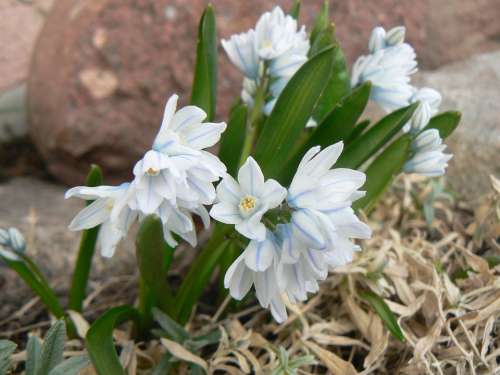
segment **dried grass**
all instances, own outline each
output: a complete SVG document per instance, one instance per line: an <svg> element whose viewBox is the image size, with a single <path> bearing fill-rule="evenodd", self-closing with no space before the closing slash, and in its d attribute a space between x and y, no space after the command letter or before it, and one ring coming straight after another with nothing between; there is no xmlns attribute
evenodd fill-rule
<svg viewBox="0 0 500 375"><path fill-rule="evenodd" d="M353 263L339 269L323 283L320 292L302 306L289 306L290 318L280 326L271 321L267 312L253 306L234 314L224 315L227 299L211 316L195 313L188 327L191 332L200 333L219 328L223 336L217 348L198 357L188 352L177 344L167 340L136 344L131 341L128 331L117 331L115 336L121 349L121 358L131 374L140 374L157 362L167 350L188 361L195 362L215 374L268 374L279 365L278 347L285 347L292 358L308 354L314 355L317 363L302 367L298 373L347 375L358 374L500 374L500 265L491 269L485 257L500 254L500 182L492 178L493 192L474 208L463 202L436 201L434 205L436 214L431 228L424 219L420 205L430 193L428 185L405 176L396 186L370 218L370 223L376 230L373 238L363 244L363 250ZM360 295L362 290L370 290L382 296L397 318L405 337L404 343L391 336L380 318ZM175 374L188 374L187 366L181 365ZM87 327L81 322L83 330Z"/></svg>

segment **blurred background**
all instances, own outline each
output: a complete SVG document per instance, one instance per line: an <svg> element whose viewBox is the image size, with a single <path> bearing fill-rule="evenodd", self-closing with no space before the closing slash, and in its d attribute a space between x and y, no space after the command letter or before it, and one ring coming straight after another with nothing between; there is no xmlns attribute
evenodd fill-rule
<svg viewBox="0 0 500 375"><path fill-rule="evenodd" d="M0 0L0 227L17 226L38 239L34 251L57 253L57 249L74 249L76 234L67 232L66 225L81 206L81 202L63 200L66 185L82 184L91 162L103 167L107 184L130 178L131 166L149 146L159 126L165 100L174 92L179 94L183 105L189 99L195 55L197 24L207 0ZM500 174L500 0L336 0L331 2L331 16L336 25L337 34L350 62L366 51L370 32L374 26L381 25L387 28L402 24L407 27L407 38L417 51L420 71L415 78L416 84L430 86L442 92L444 99L443 108L463 111L463 121L449 142L454 155L448 174L452 188L472 201L489 189L489 174ZM250 1L214 0L219 37L224 38L253 26L261 13L271 9L275 3L289 10L292 0L254 0ZM229 105L239 95L242 77L228 61L220 47L218 120L226 120ZM300 22L310 26L323 0L303 0ZM56 273L65 267L49 267Z"/></svg>

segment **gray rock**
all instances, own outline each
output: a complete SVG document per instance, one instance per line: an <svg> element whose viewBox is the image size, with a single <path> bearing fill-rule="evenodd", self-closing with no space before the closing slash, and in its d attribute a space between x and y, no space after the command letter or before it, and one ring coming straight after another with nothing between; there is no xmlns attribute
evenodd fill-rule
<svg viewBox="0 0 500 375"><path fill-rule="evenodd" d="M80 233L68 231L67 227L73 217L84 205L83 201L76 199L64 200L65 187L27 177L13 179L6 183L0 185L0 228L13 227L19 228L26 238L28 254L33 257L53 286L60 292L66 290L70 282L74 262L78 249ZM108 277L126 274L131 274L135 261L132 250L133 241L129 239L124 241L121 247L112 259L105 259L96 254L93 265L91 278L105 281ZM0 283L2 291L0 295L0 306L6 301L19 299L26 294L26 287L13 271L8 270L4 265L0 264ZM18 296L20 290L24 291Z"/></svg>
<svg viewBox="0 0 500 375"><path fill-rule="evenodd" d="M420 86L429 86L437 89L442 93L443 99L442 110L459 110L462 114L462 120L456 131L446 142L454 155L449 167L448 176L453 188L464 195L469 201L475 201L483 194L490 191L489 174L500 176L500 51L492 53L477 55L465 61L448 65L434 71L420 73L416 80Z"/></svg>
<svg viewBox="0 0 500 375"><path fill-rule="evenodd" d="M26 111L26 84L22 84L0 94L0 143L3 142L12 140L12 139L26 135L28 131Z"/></svg>

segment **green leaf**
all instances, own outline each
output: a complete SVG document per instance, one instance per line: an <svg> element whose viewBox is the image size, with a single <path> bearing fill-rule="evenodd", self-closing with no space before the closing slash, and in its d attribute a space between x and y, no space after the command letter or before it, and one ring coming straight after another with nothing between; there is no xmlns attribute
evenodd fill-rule
<svg viewBox="0 0 500 375"><path fill-rule="evenodd" d="M368 128L370 124L370 120L366 119L357 124L352 131L350 135L346 141L346 145L356 139L363 134L364 131Z"/></svg>
<svg viewBox="0 0 500 375"><path fill-rule="evenodd" d="M332 69L333 57L333 47L320 53L305 63L290 80L279 97L275 106L264 126L255 148L255 158L261 167L265 176L270 177L276 177L282 168L283 161L287 159L290 151L295 145L300 137L318 99L325 87Z"/></svg>
<svg viewBox="0 0 500 375"><path fill-rule="evenodd" d="M314 110L313 117L320 124L336 105L347 95L351 92L350 78L347 63L343 52L338 42L335 37L335 31L334 27L331 23L326 29L322 31L316 39L310 50L310 57L314 56L322 50L335 46L334 53L334 57L332 67L332 71L327 85L323 91L321 96Z"/></svg>
<svg viewBox="0 0 500 375"><path fill-rule="evenodd" d="M94 322L87 333L86 340L86 347L92 362L99 375L125 375L125 371L121 365L117 354L115 348L113 340L113 330L120 324L128 320L133 320L139 323L140 316L137 310L130 306L125 305L112 308L106 312Z"/></svg>
<svg viewBox="0 0 500 375"><path fill-rule="evenodd" d="M86 293L87 285L95 249L99 228L99 226L85 230L82 232L78 254L72 278L72 282L69 293L69 299L68 306L70 310L81 312ZM92 165L86 180L86 186L93 187L102 185L103 181L102 171L98 165ZM87 205L91 204L94 201L87 201Z"/></svg>
<svg viewBox="0 0 500 375"><path fill-rule="evenodd" d="M83 356L78 356L70 358L66 360L54 368L50 373L50 375L77 375L84 369L90 365L90 359L85 355L81 355Z"/></svg>
<svg viewBox="0 0 500 375"><path fill-rule="evenodd" d="M316 18L311 32L310 41L311 47L315 42L320 33L328 27L330 23L329 16L329 0L324 0L320 12Z"/></svg>
<svg viewBox="0 0 500 375"><path fill-rule="evenodd" d="M343 99L326 117L318 126L310 138L307 145L306 150L313 146L318 145L324 147L348 138L365 109L370 96L371 84L368 82L354 90L351 94Z"/></svg>
<svg viewBox="0 0 500 375"><path fill-rule="evenodd" d="M366 191L365 196L354 203L353 207L356 209L362 209L369 213L377 201L386 189L401 170L409 155L411 140L410 136L404 135L395 141L372 162L366 171L366 182L362 189Z"/></svg>
<svg viewBox="0 0 500 375"><path fill-rule="evenodd" d="M221 337L221 333L218 328L204 335L197 336L189 341L186 346L188 346L191 351L198 351L204 347L207 346L216 344L220 341Z"/></svg>
<svg viewBox="0 0 500 375"><path fill-rule="evenodd" d="M294 2L290 11L289 10L289 15L295 19L296 20L298 20L300 12L301 4L301 0L294 0Z"/></svg>
<svg viewBox="0 0 500 375"><path fill-rule="evenodd" d="M54 292L50 287L47 281L31 259L25 254L16 254L21 258L18 260L14 260L6 258L0 255L0 259L5 262L6 265L17 273L42 301L48 309L56 318L60 318L64 316L64 312Z"/></svg>
<svg viewBox="0 0 500 375"><path fill-rule="evenodd" d="M197 52L191 99L191 103L203 109L207 114L208 122L214 118L216 109L217 73L217 45L216 24L214 12L212 5L208 5L203 14L200 20L198 32Z"/></svg>
<svg viewBox="0 0 500 375"><path fill-rule="evenodd" d="M227 290L225 289L224 282L224 276L227 271L232 263L234 262L241 252L239 247L235 241L230 241L226 249L220 258L219 265L219 300L221 301L225 298L227 294Z"/></svg>
<svg viewBox="0 0 500 375"><path fill-rule="evenodd" d="M370 291L366 291L359 294L364 299L369 302L369 303L382 320L387 328L395 338L402 342L405 340L404 336L395 316L389 308L383 299L374 293Z"/></svg>
<svg viewBox="0 0 500 375"><path fill-rule="evenodd" d="M155 320L166 333L168 338L172 340L181 344L185 342L189 337L189 333L179 324L167 315L158 309L154 308L153 313Z"/></svg>
<svg viewBox="0 0 500 375"><path fill-rule="evenodd" d="M220 160L226 165L228 173L234 177L237 172L245 138L247 119L247 106L239 102L232 107L230 112L227 129L223 134L220 147L219 156Z"/></svg>
<svg viewBox="0 0 500 375"><path fill-rule="evenodd" d="M166 245L164 240L163 231L163 226L161 221L156 215L148 215L142 222L136 238L136 254L141 282L141 286L139 298L140 311L143 317L143 323L148 327L152 321L152 317L151 306L157 306L167 313L172 309L173 297L167 279L168 273L164 266L164 249ZM151 303L145 303L144 299L151 299Z"/></svg>
<svg viewBox="0 0 500 375"><path fill-rule="evenodd" d="M5 375L10 368L11 366L11 357L17 346L16 344L10 341L6 340L0 340L0 375Z"/></svg>
<svg viewBox="0 0 500 375"><path fill-rule="evenodd" d="M461 119L461 113L454 111L448 111L450 112L445 112L437 115L432 118L429 123L425 129L438 129L441 138L445 139L453 132L458 125Z"/></svg>
<svg viewBox="0 0 500 375"><path fill-rule="evenodd" d="M348 145L337 162L335 167L343 167L357 169L367 160L378 151L397 134L400 130L410 119L418 103L415 103L411 105L400 109L391 113L383 118L360 137Z"/></svg>
<svg viewBox="0 0 500 375"><path fill-rule="evenodd" d="M27 348L26 372L26 375L37 375L39 370L40 363L41 357L42 345L39 338L35 336L30 336L28 341Z"/></svg>
<svg viewBox="0 0 500 375"><path fill-rule="evenodd" d="M173 364L172 362L173 356L169 353L171 352L166 352L162 357L160 361L156 367L154 369L151 375L161 375L170 374L170 370Z"/></svg>
<svg viewBox="0 0 500 375"><path fill-rule="evenodd" d="M493 268L494 268L500 264L500 257L498 256L486 256L485 259L488 263L490 269Z"/></svg>
<svg viewBox="0 0 500 375"><path fill-rule="evenodd" d="M295 170L303 156L311 147L319 145L325 147L344 139L348 137L365 108L369 98L371 86L369 82L357 88L348 96L343 99L326 117L317 127L306 142L295 154L281 171L280 180L285 183L290 181Z"/></svg>
<svg viewBox="0 0 500 375"><path fill-rule="evenodd" d="M232 229L231 226L226 226L221 224L217 224L212 235L211 239L194 261L182 283L175 299L175 312L174 317L178 323L182 325L186 323L193 308L198 299L209 282L214 269L227 246L228 241L224 241L225 234Z"/></svg>
<svg viewBox="0 0 500 375"><path fill-rule="evenodd" d="M63 361L64 344L66 337L66 326L63 320L59 320L50 328L45 337L41 350L40 363L37 375L48 375L50 371Z"/></svg>

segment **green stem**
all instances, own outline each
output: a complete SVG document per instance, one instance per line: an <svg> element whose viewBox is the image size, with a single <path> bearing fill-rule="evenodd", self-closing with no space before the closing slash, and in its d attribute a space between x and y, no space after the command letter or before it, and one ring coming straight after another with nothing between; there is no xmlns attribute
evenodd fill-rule
<svg viewBox="0 0 500 375"><path fill-rule="evenodd" d="M71 286L69 293L68 309L81 312L86 293L87 286L93 257L94 256L99 227L95 227L84 231L81 237L79 250L73 274ZM98 186L102 184L102 173L99 167L93 164L92 166L86 180L86 185L90 187ZM91 201L87 201L87 206L93 202Z"/></svg>
<svg viewBox="0 0 500 375"><path fill-rule="evenodd" d="M246 160L251 153L254 143L259 131L259 124L262 117L262 111L265 104L265 101L268 89L268 80L264 71L262 82L258 86L255 94L253 107L249 117L249 128L247 132L243 146L239 165L241 166Z"/></svg>
<svg viewBox="0 0 500 375"><path fill-rule="evenodd" d="M81 312L86 294L86 290L93 258L95 251L95 244L98 236L99 226L91 229L84 231L81 238L80 246L72 279L72 282L69 296L68 309Z"/></svg>

